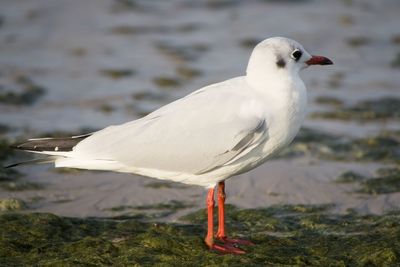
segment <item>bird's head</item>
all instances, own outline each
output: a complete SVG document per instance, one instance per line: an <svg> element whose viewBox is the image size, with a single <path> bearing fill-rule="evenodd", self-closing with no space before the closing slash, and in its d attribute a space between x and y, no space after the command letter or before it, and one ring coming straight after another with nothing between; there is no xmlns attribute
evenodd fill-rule
<svg viewBox="0 0 400 267"><path fill-rule="evenodd" d="M247 70L247 75L254 76L259 78L263 77L272 78L267 76L273 76L282 73L292 75L297 75L300 70L312 65L329 65L334 63L331 60L325 57L312 55L305 50L302 45L295 41L284 37L273 37L260 42L254 49L250 58Z"/></svg>

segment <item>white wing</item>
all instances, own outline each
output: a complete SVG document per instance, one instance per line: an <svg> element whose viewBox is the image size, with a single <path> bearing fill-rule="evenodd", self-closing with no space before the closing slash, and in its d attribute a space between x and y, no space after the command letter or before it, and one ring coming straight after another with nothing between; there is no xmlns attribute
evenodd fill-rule
<svg viewBox="0 0 400 267"><path fill-rule="evenodd" d="M138 168L153 169L176 172L196 174L204 173L234 161L247 153L268 136L265 118L251 112L241 112L245 103L250 104L246 100L246 94L240 92L249 88L241 88L236 85L232 86L233 80L207 87L161 108L141 119L117 126L112 126L95 133L81 142L74 148L74 152L84 158L115 161L124 165Z"/></svg>

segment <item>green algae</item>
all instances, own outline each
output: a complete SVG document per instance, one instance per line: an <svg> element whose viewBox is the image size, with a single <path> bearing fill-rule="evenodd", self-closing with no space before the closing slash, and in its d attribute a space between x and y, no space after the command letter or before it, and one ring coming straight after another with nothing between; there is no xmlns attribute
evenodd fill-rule
<svg viewBox="0 0 400 267"><path fill-rule="evenodd" d="M136 0L114 0L113 3L111 11L114 12L122 12L131 11L135 10L139 8L139 5Z"/></svg>
<svg viewBox="0 0 400 267"><path fill-rule="evenodd" d="M156 43L156 47L160 53L164 55L168 58L177 63L182 63L194 61L198 59L203 53L209 50L209 46L205 44L201 43L197 43L186 45L177 45L170 43L162 42Z"/></svg>
<svg viewBox="0 0 400 267"><path fill-rule="evenodd" d="M110 29L111 34L126 35L130 35L148 33L160 33L166 31L167 31L168 28L164 26L144 26L124 25L118 25L120 26L115 26Z"/></svg>
<svg viewBox="0 0 400 267"><path fill-rule="evenodd" d="M87 49L83 47L76 47L71 49L70 48L69 53L72 55L76 57L82 57L86 55L87 53Z"/></svg>
<svg viewBox="0 0 400 267"><path fill-rule="evenodd" d="M376 177L371 178L365 180L360 183L361 188L357 192L369 194L385 194L389 193L400 192L400 168L382 168L377 171Z"/></svg>
<svg viewBox="0 0 400 267"><path fill-rule="evenodd" d="M376 172L372 177L367 177L358 173L352 171L348 171L341 174L335 181L337 183L357 183L359 188L353 192L365 194L374 194L372 195L400 192L400 167L385 167L383 168L379 168Z"/></svg>
<svg viewBox="0 0 400 267"><path fill-rule="evenodd" d="M20 179L15 179L12 181L1 181L0 184L0 188L1 188L7 191L17 191L36 190L40 190L44 188L46 186L40 183L33 182Z"/></svg>
<svg viewBox="0 0 400 267"><path fill-rule="evenodd" d="M337 98L329 96L320 96L315 99L315 102L319 104L328 105L336 107L339 107L343 105L343 101Z"/></svg>
<svg viewBox="0 0 400 267"><path fill-rule="evenodd" d="M202 25L197 23L186 23L181 25L180 25L176 27L176 29L178 32L185 33L191 33L197 31L202 28Z"/></svg>
<svg viewBox="0 0 400 267"><path fill-rule="evenodd" d="M0 168L0 183L4 182L5 181L11 181L22 177L23 175L21 173L14 169L10 169Z"/></svg>
<svg viewBox="0 0 400 267"><path fill-rule="evenodd" d="M343 173L334 181L337 183L350 183L359 182L365 180L366 178L362 175L358 173L351 171L347 171Z"/></svg>
<svg viewBox="0 0 400 267"><path fill-rule="evenodd" d="M99 71L100 74L106 77L108 77L114 79L119 79L129 77L135 75L136 73L134 70L130 69L103 69Z"/></svg>
<svg viewBox="0 0 400 267"><path fill-rule="evenodd" d="M394 68L400 68L400 51L399 54L398 52L392 61L391 61L390 65Z"/></svg>
<svg viewBox="0 0 400 267"><path fill-rule="evenodd" d="M139 101L166 101L168 97L164 94L159 92L154 92L147 90L143 90L145 91L140 91L133 94L132 97L134 100Z"/></svg>
<svg viewBox="0 0 400 267"><path fill-rule="evenodd" d="M354 25L355 21L353 16L346 14L344 14L339 16L339 23L344 26L347 27Z"/></svg>
<svg viewBox="0 0 400 267"><path fill-rule="evenodd" d="M113 34L124 35L130 36L129 35L143 34L166 33L188 33L193 32L201 28L199 24L192 23L188 23L172 27L164 25L121 25L112 27L109 32Z"/></svg>
<svg viewBox="0 0 400 267"><path fill-rule="evenodd" d="M368 121L372 120L393 119L400 119L400 99L395 97L385 97L385 98L370 100L362 101L354 105L349 106L340 108L333 111L323 112L315 112L311 114L311 118L321 118L326 119L345 120Z"/></svg>
<svg viewBox="0 0 400 267"><path fill-rule="evenodd" d="M30 157L22 154L24 153L19 153L10 148L11 142L6 138L0 136L0 186L1 188L2 184L11 182L22 177L24 175L17 170L13 169L8 169L2 167L6 166L10 163L11 159L18 161L21 160L21 161L25 160L29 158Z"/></svg>
<svg viewBox="0 0 400 267"><path fill-rule="evenodd" d="M207 1L206 2L206 7L212 9L219 9L230 8L235 6L239 4L240 0L209 0Z"/></svg>
<svg viewBox="0 0 400 267"><path fill-rule="evenodd" d="M175 200L171 200L171 201L163 203L158 203L150 205L138 205L140 206L125 205L114 207L106 210L115 211L123 211L132 209L143 210L171 210L175 211L192 207L194 206L184 202Z"/></svg>
<svg viewBox="0 0 400 267"><path fill-rule="evenodd" d="M176 73L182 78L188 81L189 81L202 75L202 73L200 70L193 68L192 68L185 66L180 66L176 68Z"/></svg>
<svg viewBox="0 0 400 267"><path fill-rule="evenodd" d="M0 135L1 135L5 134L11 130L9 126L4 124L0 123Z"/></svg>
<svg viewBox="0 0 400 267"><path fill-rule="evenodd" d="M187 55L187 52L180 54L177 52L171 52L170 50L168 55L178 62L178 66L175 69L176 76L161 76L153 78L153 83L162 88L180 87L184 83L192 80L202 75L202 72L198 69L190 67L181 63L184 61L192 60L193 55Z"/></svg>
<svg viewBox="0 0 400 267"><path fill-rule="evenodd" d="M62 174L80 174L84 172L87 172L87 170L81 169L67 168L61 167L57 167L59 168L52 168L51 171L55 173Z"/></svg>
<svg viewBox="0 0 400 267"><path fill-rule="evenodd" d="M219 266L396 266L400 261L400 216L398 212L382 215L359 215L355 214L337 215L329 213L330 206L312 206L294 205L276 206L260 209L240 209L227 205L228 233L234 236L246 235L257 245L244 248L248 253L240 256L222 255L208 251L203 242L205 231L205 211L201 210L185 217L187 224L176 224L145 222L135 219L120 220L87 218L83 219L59 217L51 214L39 213L21 214L8 212L0 214L0 265L9 266L174 266Z"/></svg>
<svg viewBox="0 0 400 267"><path fill-rule="evenodd" d="M352 159L360 161L377 161L389 163L400 163L400 149L399 151L400 144L397 140L391 137L385 136L377 136L373 137L370 137L355 139L352 144L348 144L347 152L350 152L352 154L347 159ZM343 155L344 159L346 157Z"/></svg>
<svg viewBox="0 0 400 267"><path fill-rule="evenodd" d="M182 81L178 78L174 77L166 77L162 76L164 77L156 77L153 79L153 83L160 87L164 88L167 87L179 87L182 85Z"/></svg>
<svg viewBox="0 0 400 267"><path fill-rule="evenodd" d="M13 149L10 148L11 143L10 142L9 140L3 137L0 137L0 160L1 162L5 161L11 157L13 153Z"/></svg>
<svg viewBox="0 0 400 267"><path fill-rule="evenodd" d="M7 138L0 137L0 164L3 166L0 166L0 188L7 191L13 191L36 190L44 189L44 185L36 182L32 182L24 179L24 174L15 169L7 169L3 167L9 164L11 159L15 162L22 161L29 159L30 157L21 152L17 152L10 148L11 143Z"/></svg>
<svg viewBox="0 0 400 267"><path fill-rule="evenodd" d="M72 198L61 198L63 199L58 199L50 202L54 203L66 203L76 200Z"/></svg>
<svg viewBox="0 0 400 267"><path fill-rule="evenodd" d="M372 41L369 37L363 36L353 36L355 37L351 37L346 40L347 44L352 47L358 47L368 45Z"/></svg>
<svg viewBox="0 0 400 267"><path fill-rule="evenodd" d="M351 138L342 137L329 134L320 131L304 128L298 134L291 145L283 151L281 153L278 157L291 157L306 156L306 155L328 160L365 162L400 163L400 143L396 135L389 132L381 135L351 139Z"/></svg>
<svg viewBox="0 0 400 267"><path fill-rule="evenodd" d="M275 3L279 3L288 4L286 3L295 4L299 4L304 3L309 1L311 0L262 0L265 2Z"/></svg>
<svg viewBox="0 0 400 267"><path fill-rule="evenodd" d="M141 210L146 210L150 209L163 210L167 209L168 210L176 211L184 209L193 207L193 205L180 201L175 200L171 200L171 201L164 203L159 203L151 205L145 205L137 206L134 208Z"/></svg>
<svg viewBox="0 0 400 267"><path fill-rule="evenodd" d="M7 90L0 86L0 103L10 105L32 105L37 101L46 93L46 89L38 85L29 78L23 75L18 75L20 76L15 77L14 81L19 88L19 90L10 89L12 90Z"/></svg>
<svg viewBox="0 0 400 267"><path fill-rule="evenodd" d="M7 191L16 191L31 190L35 190L42 189L44 185L37 183L28 181L23 179L24 175L15 169L7 169L0 166L0 188ZM3 165L7 165L9 159L13 158L17 158L16 161L20 160L16 154L10 147L10 142L6 139L0 139L0 163Z"/></svg>
<svg viewBox="0 0 400 267"><path fill-rule="evenodd" d="M104 113L109 114L115 111L116 109L115 107L109 104L105 103L101 105L98 108L98 110Z"/></svg>
<svg viewBox="0 0 400 267"><path fill-rule="evenodd" d="M0 199L0 211L7 211L18 210L22 210L26 208L26 205L22 200L13 198L8 198L10 199Z"/></svg>
<svg viewBox="0 0 400 267"><path fill-rule="evenodd" d="M145 221L153 221L156 219L161 219L169 216L177 212L177 211L193 207L193 205L185 202L175 200L171 200L171 201L163 203L157 203L149 205L138 205L140 206L124 205L118 206L106 209L104 210L114 212L121 215L114 216L114 220L116 218L122 219L131 218L139 219Z"/></svg>

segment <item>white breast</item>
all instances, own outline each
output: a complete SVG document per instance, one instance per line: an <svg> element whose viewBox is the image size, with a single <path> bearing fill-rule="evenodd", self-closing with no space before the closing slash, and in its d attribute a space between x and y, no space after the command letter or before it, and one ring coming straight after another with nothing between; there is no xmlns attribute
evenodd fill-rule
<svg viewBox="0 0 400 267"><path fill-rule="evenodd" d="M290 144L297 134L304 120L306 114L307 94L304 84L300 79L298 79L285 88L276 88L279 89L278 93L274 94L265 95L265 100L269 105L265 107L264 113L267 123L269 137L256 149L252 151L252 155L249 155L247 162L242 162L243 165L246 165L241 172L247 171L260 165L270 158L278 153L284 148Z"/></svg>

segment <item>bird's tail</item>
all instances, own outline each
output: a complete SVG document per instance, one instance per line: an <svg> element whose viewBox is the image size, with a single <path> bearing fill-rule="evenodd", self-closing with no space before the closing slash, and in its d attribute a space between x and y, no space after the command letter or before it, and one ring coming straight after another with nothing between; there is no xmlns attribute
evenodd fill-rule
<svg viewBox="0 0 400 267"><path fill-rule="evenodd" d="M38 153L47 155L46 157L12 164L5 167L5 168L9 168L22 165L41 163L47 163L54 162L57 158L61 157L65 157L68 153L72 151L75 146L80 142L92 134L83 135L63 138L45 138L29 139L21 143L11 145L11 149L12 148L25 151L30 152Z"/></svg>

